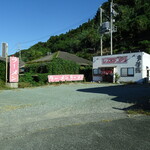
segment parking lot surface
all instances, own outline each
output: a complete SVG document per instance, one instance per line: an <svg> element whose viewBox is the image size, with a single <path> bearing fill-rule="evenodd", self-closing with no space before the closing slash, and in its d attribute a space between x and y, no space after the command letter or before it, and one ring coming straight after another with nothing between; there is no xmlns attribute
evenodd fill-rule
<svg viewBox="0 0 150 150"><path fill-rule="evenodd" d="M146 101L150 98L150 87L143 85L126 85L104 84L94 84L73 84L54 86L47 86L35 88L19 89L14 90L0 91L0 146L2 150L12 150L41 149L45 150L50 149L54 150L59 149L65 150L100 149L112 149L118 150L122 149L124 150L128 149L134 150L141 149L148 150L150 146L150 117L142 115L128 115L125 111L136 103L140 103Z"/></svg>

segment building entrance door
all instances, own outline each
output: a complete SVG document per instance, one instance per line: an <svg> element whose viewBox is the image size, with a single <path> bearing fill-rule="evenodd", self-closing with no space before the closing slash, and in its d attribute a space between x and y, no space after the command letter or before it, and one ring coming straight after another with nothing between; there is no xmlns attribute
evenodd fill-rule
<svg viewBox="0 0 150 150"><path fill-rule="evenodd" d="M113 70L115 70L111 67L106 67L108 68L101 68L102 81L105 82L113 83Z"/></svg>

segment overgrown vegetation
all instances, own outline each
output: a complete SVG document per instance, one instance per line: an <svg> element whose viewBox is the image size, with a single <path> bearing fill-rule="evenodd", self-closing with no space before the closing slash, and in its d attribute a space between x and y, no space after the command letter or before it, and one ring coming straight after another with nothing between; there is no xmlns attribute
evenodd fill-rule
<svg viewBox="0 0 150 150"><path fill-rule="evenodd" d="M4 81L2 80L0 80L0 90L6 90L10 89L10 88L6 86Z"/></svg>
<svg viewBox="0 0 150 150"><path fill-rule="evenodd" d="M75 63L71 61L64 60L59 58L54 58L51 62L47 63L49 62L45 63L39 63L27 64L25 70L25 72L36 73L48 73L52 75L65 74L78 74L79 72L79 70L80 66Z"/></svg>
<svg viewBox="0 0 150 150"><path fill-rule="evenodd" d="M139 114L150 115L150 97L148 97L144 99L143 102L139 103L137 103L126 111L128 112L126 113L135 115Z"/></svg>
<svg viewBox="0 0 150 150"><path fill-rule="evenodd" d="M145 110L140 108L138 109L128 110L127 113L133 115L141 114L150 116L150 110Z"/></svg>
<svg viewBox="0 0 150 150"><path fill-rule="evenodd" d="M20 76L20 80L19 87L30 87L34 86L43 85L47 84L48 80L48 75L52 75L67 74L84 74L86 79L87 80L91 80L92 75L90 74L91 70L91 68L90 66L86 67L81 67L77 64L71 61L64 60L60 58L54 58L51 62L43 63L41 63L27 64L25 68L25 74Z"/></svg>
<svg viewBox="0 0 150 150"><path fill-rule="evenodd" d="M5 81L5 77L6 79L5 75L6 69L6 65L4 61L0 61L0 79L1 81Z"/></svg>
<svg viewBox="0 0 150 150"><path fill-rule="evenodd" d="M150 35L149 37L150 31L150 4L149 0L114 0L115 5L114 8L118 15L114 17L115 21L114 25L118 26L117 27L117 32L113 34L113 45L114 53L125 51L135 51L140 50L145 52L150 53ZM45 42L40 42L34 45L26 50L22 50L22 58L24 61L28 61L39 58L46 55L48 51L49 52L55 52L59 50L68 52L73 53L81 57L91 60L93 55L98 55L100 48L100 39L99 24L100 20L99 13L99 9L94 18L85 23L81 25L76 29L68 31L66 34L62 34L58 36L52 36ZM103 3L102 7L104 11L103 16L103 22L110 20L110 1ZM103 39L103 50L105 54L110 54L110 35L105 35ZM16 52L16 56L20 55Z"/></svg>

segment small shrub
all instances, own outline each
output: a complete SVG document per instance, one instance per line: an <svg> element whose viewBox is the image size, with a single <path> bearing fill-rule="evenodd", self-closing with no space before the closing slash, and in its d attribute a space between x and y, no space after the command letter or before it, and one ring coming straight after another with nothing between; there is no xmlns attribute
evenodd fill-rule
<svg viewBox="0 0 150 150"><path fill-rule="evenodd" d="M34 79L31 73L25 73L25 74L20 76L19 82L21 83L22 82L26 83L30 83L30 85L34 86L38 85L37 84L36 80L35 82Z"/></svg>
<svg viewBox="0 0 150 150"><path fill-rule="evenodd" d="M47 83L48 81L48 75L50 74L38 74L38 78L39 82L43 83Z"/></svg>
<svg viewBox="0 0 150 150"><path fill-rule="evenodd" d="M19 82L18 87L21 88L32 87L32 84L25 82Z"/></svg>
<svg viewBox="0 0 150 150"><path fill-rule="evenodd" d="M115 73L115 83L117 83L119 81L120 77L118 73Z"/></svg>
<svg viewBox="0 0 150 150"><path fill-rule="evenodd" d="M20 76L19 81L21 82L32 83L33 81L32 74L30 73L25 73L25 74Z"/></svg>
<svg viewBox="0 0 150 150"><path fill-rule="evenodd" d="M21 88L27 87L38 86L46 84L48 81L48 75L50 74L35 74L37 75L29 73L25 73L25 74L20 76L19 85L19 87L23 87Z"/></svg>
<svg viewBox="0 0 150 150"><path fill-rule="evenodd" d="M4 81L2 80L0 80L0 90L5 90L10 89L12 88L7 87Z"/></svg>
<svg viewBox="0 0 150 150"><path fill-rule="evenodd" d="M4 88L5 86L5 85L4 81L0 80L0 89Z"/></svg>

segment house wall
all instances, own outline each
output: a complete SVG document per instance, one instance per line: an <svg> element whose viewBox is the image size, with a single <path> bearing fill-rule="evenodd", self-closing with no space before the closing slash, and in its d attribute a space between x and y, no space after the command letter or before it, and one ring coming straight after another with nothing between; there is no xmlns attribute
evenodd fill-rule
<svg viewBox="0 0 150 150"><path fill-rule="evenodd" d="M113 74L117 73L120 77L119 81L124 82L143 82L143 78L147 77L146 76L146 65L149 64L149 69L150 67L150 55L142 52L138 52L136 53L119 54L115 55L99 56L97 56L93 58L93 69L103 68L107 68L112 67L114 68L114 70ZM121 72L128 67L129 69L128 71L130 75L130 73L133 67L133 70L134 74L132 77L131 75L123 77ZM102 77L100 74L94 75L93 73L93 81L102 81Z"/></svg>
<svg viewBox="0 0 150 150"><path fill-rule="evenodd" d="M150 55L146 53L141 54L143 55L142 59L143 57L142 62L142 78L146 78L147 76L147 71L149 71L149 75L148 79L150 82Z"/></svg>

